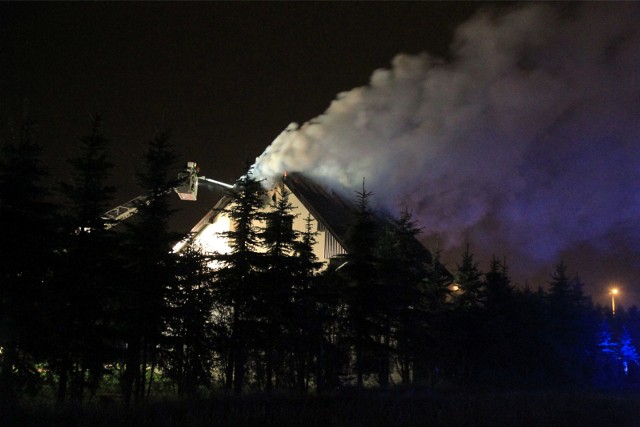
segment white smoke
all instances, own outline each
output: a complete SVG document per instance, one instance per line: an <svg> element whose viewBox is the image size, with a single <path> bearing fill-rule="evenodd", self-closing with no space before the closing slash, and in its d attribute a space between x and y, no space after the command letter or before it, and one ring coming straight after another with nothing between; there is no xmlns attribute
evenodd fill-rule
<svg viewBox="0 0 640 427"><path fill-rule="evenodd" d="M300 126L293 124L277 137L258 159L254 168L260 177L271 178L288 171L301 171L328 182L335 181L354 189L361 188L363 176L379 204L396 212L406 206L411 209L428 236L438 236L445 249L458 247L468 241L478 248L533 262L554 262L570 248L586 242L608 251L613 245L610 234L630 233L640 238L637 222L640 211L640 144L640 3L588 3L560 9L551 4L533 4L503 13L484 11L457 29L452 47L453 59L448 62L428 54L395 56L390 69L375 70L368 85L339 94L323 114Z"/></svg>

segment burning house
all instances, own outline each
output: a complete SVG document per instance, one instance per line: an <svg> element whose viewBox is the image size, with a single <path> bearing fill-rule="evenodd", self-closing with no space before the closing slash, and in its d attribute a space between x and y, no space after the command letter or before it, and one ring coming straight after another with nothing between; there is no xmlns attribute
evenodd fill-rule
<svg viewBox="0 0 640 427"><path fill-rule="evenodd" d="M292 213L293 217L291 225L294 230L305 230L307 217L311 219L312 230L318 232L314 252L319 260L327 265L341 255L346 253L346 237L350 218L353 211L353 204L337 192L328 189L301 173L292 173L283 176L268 192L265 202L273 197L277 187L282 184L289 193L289 200L294 208ZM226 253L229 249L228 242L219 234L231 229L233 225L231 220L223 210L231 201L230 196L225 196L191 229L192 241L192 246L205 253Z"/></svg>

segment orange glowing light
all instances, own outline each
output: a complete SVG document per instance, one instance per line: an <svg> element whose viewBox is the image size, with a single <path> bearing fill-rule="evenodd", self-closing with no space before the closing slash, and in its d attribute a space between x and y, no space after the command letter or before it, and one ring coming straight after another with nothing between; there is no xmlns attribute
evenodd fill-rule
<svg viewBox="0 0 640 427"><path fill-rule="evenodd" d="M610 289L611 298L612 314L613 315L615 316L616 311L615 304L615 296L618 295L619 291L618 288L614 288Z"/></svg>

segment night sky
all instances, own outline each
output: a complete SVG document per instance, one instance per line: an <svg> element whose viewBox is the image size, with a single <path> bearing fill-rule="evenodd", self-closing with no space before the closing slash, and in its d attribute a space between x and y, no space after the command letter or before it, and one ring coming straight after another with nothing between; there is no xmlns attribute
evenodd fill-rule
<svg viewBox="0 0 640 427"><path fill-rule="evenodd" d="M430 192L427 198L407 197L424 220L421 225L455 254L465 239L481 254L482 268L490 255L517 254L541 267L533 272L513 266L516 283L543 284L560 256L568 262L570 273L580 273L595 301L607 302L606 287L615 280L627 295L633 295L639 267L635 238L640 232L631 217L640 210L632 192L621 192L618 199L632 198L633 210L600 226L613 202L600 194L609 194L638 177L625 169L605 181L608 186L584 196L578 184L573 193L600 201L580 208L588 212L569 225L557 193L594 170L622 161L632 163L640 157L626 148L627 139L607 143L575 163L576 177L565 177L563 170L573 168L575 153L558 142L583 136L571 127L591 122L594 147L600 130L591 110L580 107L583 98L570 99L558 114L539 115L549 109L542 98L537 105L528 104L541 87L551 95L562 90L562 82L593 78L593 86L607 86L599 72L614 73L636 68L635 62L578 74L544 85L546 75L567 68L559 59L581 49L566 42L572 35L594 33L593 52L598 52L598 26L582 18L564 34L556 35L557 28L544 28L545 12L524 13L508 19L499 18L513 7L507 3L388 2L176 3L0 3L0 9L0 138L5 139L26 110L38 121L37 140L45 146L46 161L52 172L52 185L68 176L66 159L74 155L79 139L89 130L90 114L104 112L104 133L112 142L115 184L120 187L115 205L140 194L134 175L148 142L159 128L169 129L181 161L198 161L205 176L232 183L244 170L245 163L258 157L291 122L302 124L324 113L340 93L370 84L374 70L393 67L395 75L388 84L380 75L374 86L395 88L400 72L420 67L453 77L428 79L450 90L434 88L432 105L440 105L446 126L458 129L468 127L465 133L440 132L452 141L446 151L466 160L441 170L424 161L413 166L435 172L418 176L419 186L381 168L394 162L393 155L372 161L384 181L372 188L374 195L399 191L398 185L419 194L442 177L462 189L459 194ZM222 194L202 187L196 203L181 202L173 227L186 233ZM637 41L636 34L613 31L595 64L620 61L616 53L630 49L625 40ZM454 173L454 168L471 170L483 161L485 171L495 169L494 160L483 155L498 152L517 167L494 176ZM633 105L610 134L629 129L624 123L639 122L636 78L626 93ZM408 127L379 129L393 145L411 153ZM461 32L453 47L454 30L479 12L498 8L503 12ZM508 139L514 135L535 135L518 149L492 145L491 138ZM333 112L321 128L326 135L342 127L331 121L340 115ZM387 98L373 98L366 110L375 118L377 105L388 103ZM514 58L512 68L502 63L500 55L482 56L484 49ZM553 153L553 162L530 170L529 165L544 159L543 153ZM454 160L442 154L433 145L433 157L445 166ZM473 195L488 194L476 203L459 203L470 198L464 189L473 188ZM487 94L498 98L509 91L506 104L485 103ZM562 17L580 15L573 7L556 7ZM511 125L528 122L530 116L545 122L544 127ZM362 163L369 151L355 149L350 155ZM457 143L458 139L477 136L479 142L472 146ZM483 115L498 105L500 121ZM548 234L563 241L551 243L535 237ZM477 123L497 124L502 129L488 131ZM621 152L601 164L593 159L608 159L612 148ZM463 94L456 90L464 79L470 80ZM512 234L531 239L526 248ZM563 177L557 187L546 181L555 176ZM575 64L581 64L588 55L575 54ZM362 168L354 167L352 178L359 180ZM474 93L475 82L490 89ZM589 234L582 241L564 235ZM453 120L471 117L472 126ZM410 59L425 51L430 59ZM420 128L426 123L400 118ZM547 222L530 220L528 216L550 218ZM452 269L458 260L452 256L447 261ZM397 54L411 54L394 63ZM406 154L405 168L414 160ZM551 43L567 50L555 52ZM619 115L619 104L609 110ZM586 181L585 188L601 185ZM450 105L452 98L465 105ZM471 115L468 106L478 105Z"/></svg>
<svg viewBox="0 0 640 427"><path fill-rule="evenodd" d="M48 163L57 179L64 179L67 172L66 159L74 155L80 137L88 130L90 114L104 112L104 132L111 141L116 170L114 180L120 188L118 203L139 195L133 173L156 129L168 128L181 159L199 162L203 175L231 183L242 173L247 161L253 161L291 121L305 122L325 110L338 93L367 83L372 70L387 66L394 55L400 52L416 53L426 50L445 55L456 23L469 17L478 4L372 3L189 3L4 3L0 3L0 97L1 137L6 138L10 124L20 122L25 106L38 123L37 140L45 146ZM174 226L186 232L220 194L202 189L197 206L175 205L182 210Z"/></svg>

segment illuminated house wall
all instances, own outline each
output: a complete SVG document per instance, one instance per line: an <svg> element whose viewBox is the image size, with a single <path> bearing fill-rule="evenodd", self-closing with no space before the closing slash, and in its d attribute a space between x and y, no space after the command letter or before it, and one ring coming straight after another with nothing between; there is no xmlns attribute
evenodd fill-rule
<svg viewBox="0 0 640 427"><path fill-rule="evenodd" d="M289 200L294 209L292 213L295 217L293 224L294 229L301 232L306 229L306 219L310 214L312 221L312 230L318 232L314 252L318 259L326 265L337 256L346 253L344 242L352 209L352 205L336 194L328 191L301 174L295 173L283 178L284 185L289 192ZM229 198L223 197L203 218L192 230L193 238L192 246L204 253L227 253L230 249L227 240L220 237L219 233L230 230L233 225L229 217L221 211L229 202ZM270 189L265 203L266 207L275 189Z"/></svg>

